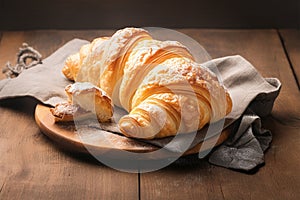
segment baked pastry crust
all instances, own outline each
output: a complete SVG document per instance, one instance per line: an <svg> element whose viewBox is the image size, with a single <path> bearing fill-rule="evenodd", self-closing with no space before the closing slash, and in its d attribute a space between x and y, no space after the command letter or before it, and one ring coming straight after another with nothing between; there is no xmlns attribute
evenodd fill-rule
<svg viewBox="0 0 300 200"><path fill-rule="evenodd" d="M61 104L57 104L54 108L50 108L50 110L53 116L54 116L55 122L73 122L74 120L74 116L76 116L76 120L81 120L90 119L88 118L92 117L92 113L87 111L83 109L78 105L76 105L68 103L59 103Z"/></svg>
<svg viewBox="0 0 300 200"><path fill-rule="evenodd" d="M99 38L87 45L83 46L79 53L70 56L67 60L63 71L66 77L77 82L89 82L100 88L107 93L107 96L111 98L114 104L123 108L130 113L122 117L119 122L119 127L122 133L129 137L143 138L147 139L158 138L176 135L178 133L188 133L202 128L207 124L221 119L231 112L232 106L232 101L228 92L213 73L194 61L193 57L187 48L178 42L174 41L160 41L152 39L147 30L136 28L126 28L116 32L112 37ZM101 106L105 113L108 110L105 101L96 103L96 109Z"/></svg>
<svg viewBox="0 0 300 200"><path fill-rule="evenodd" d="M87 119L92 117L96 114L97 118L99 122L106 122L110 121L113 114L113 106L111 98L101 89L97 87L90 83L86 82L82 83L78 82L77 83L66 85L65 91L68 97L68 103L56 104L55 108L51 108L51 111L54 116L56 121L73 121L76 117L76 120L82 120Z"/></svg>

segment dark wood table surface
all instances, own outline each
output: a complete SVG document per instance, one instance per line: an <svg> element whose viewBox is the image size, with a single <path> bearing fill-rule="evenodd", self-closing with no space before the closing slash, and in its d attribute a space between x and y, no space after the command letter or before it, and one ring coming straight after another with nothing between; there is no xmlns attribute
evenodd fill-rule
<svg viewBox="0 0 300 200"><path fill-rule="evenodd" d="M34 120L34 110L37 102L29 98L13 99L0 101L0 199L300 199L300 94L299 90L300 72L300 30L237 30L179 29L184 33L198 41L208 52L214 58L237 54L241 55L250 61L264 77L278 77L282 83L282 90L276 101L271 115L263 119L263 127L272 131L273 135L273 141L265 156L265 164L256 172L249 174L227 169L209 164L206 159L200 160L195 155L182 158L165 168L154 172L137 174L121 172L110 168L98 162L90 156L81 155L63 150L41 133ZM94 37L113 34L113 30L84 30L76 31L38 30L32 31L0 32L0 67L4 66L7 61L15 62L17 52L22 43L26 42L41 52L45 58L66 42L76 37L90 40ZM4 75L0 73L0 79L5 79Z"/></svg>

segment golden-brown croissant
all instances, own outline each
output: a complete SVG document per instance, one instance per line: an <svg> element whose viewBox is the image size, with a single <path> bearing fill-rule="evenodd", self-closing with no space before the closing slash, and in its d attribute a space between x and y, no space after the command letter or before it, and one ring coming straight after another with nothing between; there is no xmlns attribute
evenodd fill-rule
<svg viewBox="0 0 300 200"><path fill-rule="evenodd" d="M176 135L178 133L186 133L198 130L210 122L214 122L223 118L231 111L232 103L230 96L226 90L218 81L217 77L211 72L194 61L193 57L187 48L178 42L172 41L160 41L152 39L147 30L136 28L126 28L116 32L112 37L97 38L89 44L82 47L78 53L69 57L66 61L63 71L66 77L77 82L89 82L104 90L112 99L114 104L123 108L129 112L129 114L121 118L118 124L121 131L125 136L150 139Z"/></svg>

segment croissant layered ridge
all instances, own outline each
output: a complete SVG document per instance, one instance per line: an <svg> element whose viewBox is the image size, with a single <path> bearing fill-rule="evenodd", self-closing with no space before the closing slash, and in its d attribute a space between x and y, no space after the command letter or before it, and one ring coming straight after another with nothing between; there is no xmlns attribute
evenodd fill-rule
<svg viewBox="0 0 300 200"><path fill-rule="evenodd" d="M194 59L188 50L188 49L179 43L174 41L167 41L149 40L145 40L138 43L135 47L130 54L126 63L124 67L124 74L123 79L120 85L119 96L120 101L122 106L125 110L130 111L131 109L131 99L135 92L137 88L141 83L146 75L153 69L157 67L161 63L168 59L178 57L185 57L190 59Z"/></svg>
<svg viewBox="0 0 300 200"><path fill-rule="evenodd" d="M89 82L102 89L112 100L114 104L125 109L129 113L120 119L118 123L121 131L124 135L130 137L150 139L170 136L174 136L178 133L189 133L203 128L206 124L220 120L230 113L232 108L232 102L229 94L225 88L220 83L214 73L195 62L193 56L185 46L178 42L174 41L161 41L153 39L146 30L138 28L126 28L118 31L110 37L96 38L89 44L83 46L79 52L67 58L63 71L64 74L67 78L76 82Z"/></svg>

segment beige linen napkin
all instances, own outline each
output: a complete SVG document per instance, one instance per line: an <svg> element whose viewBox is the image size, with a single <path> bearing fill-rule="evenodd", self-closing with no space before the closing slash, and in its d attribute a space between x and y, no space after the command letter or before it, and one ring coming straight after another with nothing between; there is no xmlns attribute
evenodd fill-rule
<svg viewBox="0 0 300 200"><path fill-rule="evenodd" d="M231 56L212 60L202 64L213 71L217 69L221 76L223 83L227 88L233 100L233 109L229 116L226 117L225 126L234 123L235 128L229 139L220 146L215 149L209 156L209 162L224 167L245 170L250 170L258 166L264 162L264 152L269 146L272 136L269 131L262 129L261 124L260 117L270 114L274 101L278 95L280 90L281 84L279 80L275 78L263 78L250 63L240 56ZM0 100L3 99L27 96L34 97L45 104L53 106L59 102L66 101L66 96L64 92L64 87L70 83L61 72L65 60L69 55L79 51L80 47L89 42L84 40L74 39L63 46L46 59L40 64L21 73L17 78L11 79L5 79L0 81ZM173 139L172 137L152 140L147 142L157 146L163 147L168 144L167 149L174 152L181 152L186 150L186 136L182 135ZM202 141L217 134L219 130L214 131L207 136L205 128L197 133L190 148ZM119 132L115 123L109 126L102 128L112 132ZM205 155L199 155L200 158Z"/></svg>

